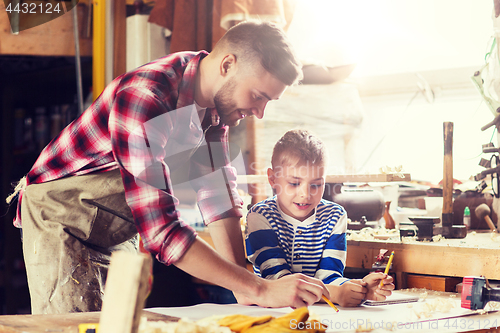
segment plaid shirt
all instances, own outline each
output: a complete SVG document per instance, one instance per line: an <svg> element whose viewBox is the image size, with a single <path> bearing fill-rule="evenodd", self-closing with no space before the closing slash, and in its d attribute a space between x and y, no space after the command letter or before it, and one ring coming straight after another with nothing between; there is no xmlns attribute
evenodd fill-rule
<svg viewBox="0 0 500 333"><path fill-rule="evenodd" d="M183 222L176 207L178 201L173 194L173 185L188 182L197 191L199 208L206 224L226 217L241 217L242 201L236 191L236 170L229 165L228 126L222 124L211 126L211 116L215 109L207 109L201 124L194 101L194 85L199 63L208 53L182 52L166 56L119 77L109 84L100 96L83 114L64 129L42 152L27 176L27 185L46 182L70 176L109 171L120 168L124 185L126 201L131 209L139 233L146 249L157 256L159 261L168 264L174 263L186 252L196 236L195 230ZM19 198L18 211L14 226L21 227L20 210L21 194ZM189 170L178 176L171 173L176 171Z"/></svg>

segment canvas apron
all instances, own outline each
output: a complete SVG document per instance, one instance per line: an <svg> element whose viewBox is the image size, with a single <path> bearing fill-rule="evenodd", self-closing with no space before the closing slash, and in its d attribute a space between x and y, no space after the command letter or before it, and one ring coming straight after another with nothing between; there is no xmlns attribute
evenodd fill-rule
<svg viewBox="0 0 500 333"><path fill-rule="evenodd" d="M111 253L117 250L123 250L137 252L138 246L138 237L131 211L125 201L124 188L119 169L108 172L69 177L40 184L28 185L24 191L21 205L23 249L31 300L32 314L47 314L96 311L101 309L105 281Z"/></svg>

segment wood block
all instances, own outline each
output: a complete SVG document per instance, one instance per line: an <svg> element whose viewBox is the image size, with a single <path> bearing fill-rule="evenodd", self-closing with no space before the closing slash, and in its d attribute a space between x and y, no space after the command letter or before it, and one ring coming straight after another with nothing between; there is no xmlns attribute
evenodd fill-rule
<svg viewBox="0 0 500 333"><path fill-rule="evenodd" d="M150 255L130 253L123 251L117 251L112 254L106 282L102 309L99 324L99 332L104 333L136 333L144 305L148 287L148 279L149 271L152 259Z"/></svg>
<svg viewBox="0 0 500 333"><path fill-rule="evenodd" d="M426 275L408 274L406 277L407 288L424 288L429 290L450 292L454 292L456 285L462 282L462 278L458 277L454 277L434 276Z"/></svg>

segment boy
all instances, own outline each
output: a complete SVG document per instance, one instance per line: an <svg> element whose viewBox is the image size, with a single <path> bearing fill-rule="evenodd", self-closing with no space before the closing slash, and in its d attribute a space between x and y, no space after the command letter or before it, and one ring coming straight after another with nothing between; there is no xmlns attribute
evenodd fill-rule
<svg viewBox="0 0 500 333"><path fill-rule="evenodd" d="M364 299L383 300L392 293L394 286L392 277L379 273L369 274L361 280L350 280L343 277L346 257L346 238L347 214L343 207L335 203L322 199L325 186L326 155L324 145L321 140L305 130L290 130L275 145L272 157L272 168L268 169L268 180L276 195L253 206L247 216L248 229L246 240L247 256L254 266L254 272L265 279L278 279L291 274L301 273L322 280L329 291L331 301L345 307L359 305ZM379 288L380 280L385 284Z"/></svg>

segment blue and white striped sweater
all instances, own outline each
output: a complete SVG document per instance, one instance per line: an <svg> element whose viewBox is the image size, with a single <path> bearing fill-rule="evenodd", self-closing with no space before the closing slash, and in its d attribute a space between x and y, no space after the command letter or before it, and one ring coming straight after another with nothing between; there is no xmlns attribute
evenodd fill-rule
<svg viewBox="0 0 500 333"><path fill-rule="evenodd" d="M247 216L248 230L246 240L246 249L248 258L253 264L255 273L267 279L276 279L291 273L300 273L317 278L328 284L334 281L338 285L347 279L342 278L346 256L346 236L347 218L346 213L342 206L326 200L321 200L316 209L316 213L302 222L282 213L278 206L276 197L272 197L253 206Z"/></svg>

